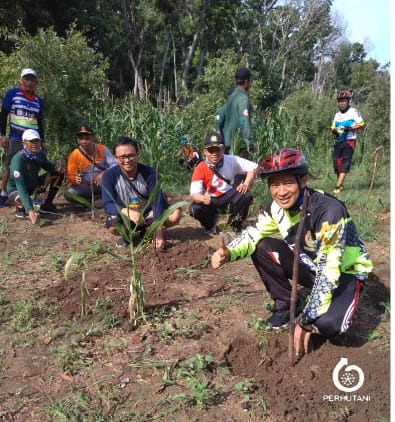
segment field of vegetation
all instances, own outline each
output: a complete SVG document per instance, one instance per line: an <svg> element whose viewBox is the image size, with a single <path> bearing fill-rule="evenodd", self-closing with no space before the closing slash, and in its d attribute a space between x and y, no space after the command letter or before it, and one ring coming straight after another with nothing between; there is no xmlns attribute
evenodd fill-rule
<svg viewBox="0 0 395 422"><path fill-rule="evenodd" d="M188 215L185 203L182 224L168 231L169 247L161 254L148 242L137 252L115 249L114 240L103 228L104 214L99 200L93 214L70 208L60 193L56 201L62 215L43 218L38 226L15 219L13 207L0 208L0 421L66 422L187 421L203 422L354 421L390 421L390 234L390 66L366 58L365 46L342 39L342 23L330 14L331 1L215 1L201 0L162 2L150 1L39 1L34 9L29 2L17 1L0 4L0 98L10 87L17 86L22 67L33 67L39 74L38 94L43 98L45 135L51 160L64 162L75 145L76 129L82 121L93 127L97 140L111 148L120 135L132 136L139 142L142 162L159 168L163 187L173 201L188 201L190 175L174 158L181 136L186 133L200 147L207 132L213 130L216 110L225 100L238 66L249 66L254 76L249 94L253 105L252 125L257 147L250 158L257 162L278 147L288 146L303 149L310 164L309 186L331 191L335 185L331 156L333 139L329 128L337 108L336 92L341 89L353 90L353 106L359 108L368 127L359 135L351 172L340 198L346 203L373 260L374 270L364 290L354 324L346 334L332 343L314 336L312 352L291 368L287 356L288 332L270 332L263 325L273 306L249 258L214 271L208 261L220 238L206 236ZM332 382L332 369L344 357L364 371L365 381L358 393L362 401L334 401L323 398L340 394ZM258 179L253 187L254 201L249 220L252 224L259 206L268 197L267 186ZM130 285L133 280L141 294L134 303L144 311L136 324L131 320ZM0 175L5 168L5 150L0 149Z"/></svg>

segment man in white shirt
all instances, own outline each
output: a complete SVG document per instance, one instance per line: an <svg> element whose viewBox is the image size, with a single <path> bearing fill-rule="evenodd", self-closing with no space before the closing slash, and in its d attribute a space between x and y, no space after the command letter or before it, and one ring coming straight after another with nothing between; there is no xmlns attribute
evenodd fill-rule
<svg viewBox="0 0 395 422"><path fill-rule="evenodd" d="M252 202L252 196L249 190L251 184L255 178L258 165L255 163L237 156L231 155L224 155L224 146L222 136L216 132L211 132L206 137L204 141L204 151L206 159L197 165L192 175L190 190L190 194L192 201L189 211L191 216L198 220L208 234L216 234L216 225L219 212L224 211L229 212L228 225L236 232L240 232L244 221L248 214L249 207ZM239 174L245 174L245 179L234 188L231 181Z"/></svg>

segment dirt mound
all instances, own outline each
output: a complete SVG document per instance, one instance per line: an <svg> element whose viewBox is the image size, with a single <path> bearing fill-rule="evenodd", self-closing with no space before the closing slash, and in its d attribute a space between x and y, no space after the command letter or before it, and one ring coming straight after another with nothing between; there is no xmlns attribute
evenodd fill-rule
<svg viewBox="0 0 395 422"><path fill-rule="evenodd" d="M389 420L389 287L388 244L381 242L368 244L368 249L377 265L363 292L359 309L353 325L346 334L332 341L314 337L311 353L303 357L297 365L290 367L288 360L288 331L266 331L263 322L268 315L271 301L249 259L229 264L216 271L209 264L209 257L219 239L206 236L194 221L185 216L182 226L168 230L168 249L163 252L156 251L150 243L135 258L144 284L146 322L137 327L130 326L127 306L131 270L124 258L128 258L128 249L115 249L113 238L103 230L103 216L95 214L93 221L90 212L70 214L65 207L63 217L43 219L41 227L33 227L26 221L16 221L9 208L0 209L0 245L2 282L0 286L0 417L7 421L41 421L58 420L55 415L62 415L63 420L173 421L348 421ZM336 389L332 374L342 358L362 369L364 376L363 384L355 393ZM72 253L90 248L92 252L81 266L64 279L64 264ZM87 316L81 316L81 283L83 271L88 293L86 299ZM354 368L351 376L344 365L339 373L355 385L361 373ZM117 258L93 251L97 242L123 257Z"/></svg>

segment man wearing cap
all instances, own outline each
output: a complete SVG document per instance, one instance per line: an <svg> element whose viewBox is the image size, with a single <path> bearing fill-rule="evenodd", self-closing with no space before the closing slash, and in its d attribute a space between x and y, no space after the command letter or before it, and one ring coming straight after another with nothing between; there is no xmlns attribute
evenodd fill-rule
<svg viewBox="0 0 395 422"><path fill-rule="evenodd" d="M189 211L191 216L198 220L208 234L215 234L218 215L220 211L229 211L228 225L236 232L241 231L242 225L248 214L249 207L252 201L252 196L249 190L251 184L256 176L257 164L238 156L230 155L224 155L224 148L222 136L216 132L211 132L206 137L204 141L204 151L206 160L198 164L193 173L190 188L190 194L192 201ZM234 188L232 185L232 181L237 174L243 174L245 179Z"/></svg>
<svg viewBox="0 0 395 422"><path fill-rule="evenodd" d="M11 161L10 170L10 175L7 186L7 189L10 200L16 207L16 218L24 218L27 214L32 224L36 224L39 219L39 215L34 209L31 195L37 190L41 188L45 189L49 184L49 191L44 203L40 208L40 213L45 213L56 214L57 210L53 202L56 194L63 180L63 175L47 158L45 154L41 149L41 141L39 133L33 129L27 129L22 136L22 150L16 152ZM41 169L47 170L47 173L39 175Z"/></svg>
<svg viewBox="0 0 395 422"><path fill-rule="evenodd" d="M250 88L251 73L249 69L244 67L240 67L235 74L236 82L236 87L229 96L226 108L226 114L223 129L224 142L226 150L233 154L238 150L237 146L235 145L237 138L237 130L244 143L239 150L239 155L243 156L247 156L247 151L250 149L252 140L251 121L251 115L252 107L248 96L248 92Z"/></svg>
<svg viewBox="0 0 395 422"><path fill-rule="evenodd" d="M69 202L76 202L72 195L77 195L87 199L91 199L93 189L93 195L101 195L101 179L105 170L117 164L116 160L110 151L105 145L96 143L93 131L87 125L81 125L78 130L77 137L78 148L74 149L68 157L67 172L67 176L69 183L65 197Z"/></svg>
<svg viewBox="0 0 395 422"><path fill-rule="evenodd" d="M5 94L0 114L0 135L1 144L7 151L7 167L3 174L2 181L2 190L0 193L0 207L4 206L7 200L6 188L9 176L9 166L14 155L23 148L22 141L22 135L25 130L31 129L35 130L39 133L41 141L41 148L47 153L47 146L44 141L43 118L42 99L36 95L35 91L38 82L36 72L30 68L24 68L21 73L20 83L19 87L10 89ZM9 115L9 132L7 138L7 123Z"/></svg>

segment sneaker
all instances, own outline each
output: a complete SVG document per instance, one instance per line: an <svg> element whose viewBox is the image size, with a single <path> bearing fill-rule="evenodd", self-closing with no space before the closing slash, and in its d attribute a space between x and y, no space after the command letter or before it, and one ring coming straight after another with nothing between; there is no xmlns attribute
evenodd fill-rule
<svg viewBox="0 0 395 422"><path fill-rule="evenodd" d="M54 204L44 204L40 206L40 208L39 212L42 213L47 214L51 214L58 215L59 213L59 212Z"/></svg>
<svg viewBox="0 0 395 422"><path fill-rule="evenodd" d="M266 321L267 326L273 329L278 329L287 327L289 325L290 317L290 309L284 309L282 310L276 310ZM296 303L295 308L295 315L298 316L303 310L305 306L305 301L303 297L299 296Z"/></svg>
<svg viewBox="0 0 395 422"><path fill-rule="evenodd" d="M334 195L341 193L344 189L344 187L342 186L336 186L332 192L334 193L332 194L336 194Z"/></svg>
<svg viewBox="0 0 395 422"><path fill-rule="evenodd" d="M217 215L214 219L214 221L211 227L204 227L204 230L205 234L212 235L216 235L218 233L217 226L218 221L218 217Z"/></svg>
<svg viewBox="0 0 395 422"><path fill-rule="evenodd" d="M16 206L16 209L15 214L16 218L20 218L22 219L26 217L25 209L20 207Z"/></svg>
<svg viewBox="0 0 395 422"><path fill-rule="evenodd" d="M275 329L279 329L287 327L289 323L290 319L290 311L289 309L286 309L282 310L276 310L266 321L266 325L270 328Z"/></svg>
<svg viewBox="0 0 395 422"><path fill-rule="evenodd" d="M8 199L8 196L6 196L0 195L0 207L4 207L5 206Z"/></svg>
<svg viewBox="0 0 395 422"><path fill-rule="evenodd" d="M122 237L117 240L115 246L121 248L121 247L125 247L129 246L129 242L124 239L125 238L122 238Z"/></svg>
<svg viewBox="0 0 395 422"><path fill-rule="evenodd" d="M204 233L211 236L217 234L217 228L215 224L214 226L210 228L206 228L204 229Z"/></svg>

